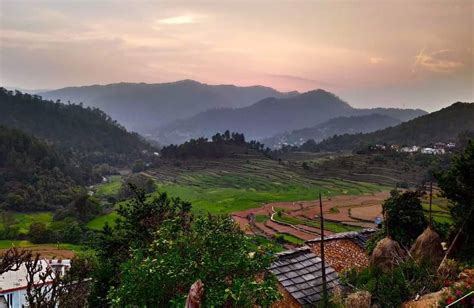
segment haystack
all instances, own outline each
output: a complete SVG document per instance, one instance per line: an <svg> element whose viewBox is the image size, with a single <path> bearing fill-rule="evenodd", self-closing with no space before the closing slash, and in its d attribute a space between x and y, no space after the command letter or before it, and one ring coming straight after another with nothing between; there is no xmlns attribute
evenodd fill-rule
<svg viewBox="0 0 474 308"><path fill-rule="evenodd" d="M384 272L387 272L393 269L400 261L404 259L405 253L404 251L397 242L388 237L386 237L378 242L370 258L370 265L378 268Z"/></svg>
<svg viewBox="0 0 474 308"><path fill-rule="evenodd" d="M429 226L417 239L411 248L410 253L416 262L429 262L435 267L439 266L444 256L443 248L442 248L440 236Z"/></svg>
<svg viewBox="0 0 474 308"><path fill-rule="evenodd" d="M371 306L371 295L369 292L365 291L360 291L348 295L348 296L345 301L345 307L358 308L370 308Z"/></svg>

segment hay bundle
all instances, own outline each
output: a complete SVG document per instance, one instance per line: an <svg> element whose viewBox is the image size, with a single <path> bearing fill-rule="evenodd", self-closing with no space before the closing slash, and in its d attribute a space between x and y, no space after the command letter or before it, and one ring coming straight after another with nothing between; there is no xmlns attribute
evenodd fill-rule
<svg viewBox="0 0 474 308"><path fill-rule="evenodd" d="M438 267L444 257L444 253L442 248L440 236L429 226L417 239L411 248L410 253L416 262L430 262L434 266Z"/></svg>
<svg viewBox="0 0 474 308"><path fill-rule="evenodd" d="M384 272L391 271L400 261L404 259L405 253L398 243L390 238L386 237L378 242L370 258L370 265L378 268Z"/></svg>
<svg viewBox="0 0 474 308"><path fill-rule="evenodd" d="M358 291L360 292L356 292L349 295L348 296L345 301L345 307L358 308L370 308L371 306L371 295L369 292L365 291Z"/></svg>

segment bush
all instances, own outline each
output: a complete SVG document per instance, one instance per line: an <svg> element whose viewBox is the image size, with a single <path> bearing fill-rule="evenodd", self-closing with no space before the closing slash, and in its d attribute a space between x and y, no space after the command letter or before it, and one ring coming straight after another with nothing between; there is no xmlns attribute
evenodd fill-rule
<svg viewBox="0 0 474 308"><path fill-rule="evenodd" d="M354 269L347 272L341 277L342 282L361 290L365 290L371 293L374 300L382 307L398 307L403 302L415 295L420 293L438 290L441 286L432 268L429 264L417 264L413 261L407 261L402 263L392 271L388 273L382 273L379 269L370 267L359 272Z"/></svg>
<svg viewBox="0 0 474 308"><path fill-rule="evenodd" d="M30 225L29 229L29 233L28 233L30 241L36 244L41 243L46 243L50 241L50 232L47 228L46 224L45 224L41 222L34 222Z"/></svg>

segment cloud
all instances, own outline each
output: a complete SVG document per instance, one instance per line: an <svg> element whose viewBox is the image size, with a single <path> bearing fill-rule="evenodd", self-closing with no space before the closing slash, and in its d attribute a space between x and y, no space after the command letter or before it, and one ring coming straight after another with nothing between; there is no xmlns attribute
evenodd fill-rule
<svg viewBox="0 0 474 308"><path fill-rule="evenodd" d="M386 60L380 57L370 57L369 60L370 64L378 64Z"/></svg>
<svg viewBox="0 0 474 308"><path fill-rule="evenodd" d="M194 15L178 15L180 16L175 16L158 20L157 22L158 24L171 25L175 25L192 24L197 22L198 16Z"/></svg>
<svg viewBox="0 0 474 308"><path fill-rule="evenodd" d="M415 62L413 66L412 72L415 73L417 72L419 68L438 73L451 73L464 66L464 63L456 59L455 60L456 54L453 50L449 49L445 49L436 51L429 53L425 52L425 48L423 48L416 57Z"/></svg>

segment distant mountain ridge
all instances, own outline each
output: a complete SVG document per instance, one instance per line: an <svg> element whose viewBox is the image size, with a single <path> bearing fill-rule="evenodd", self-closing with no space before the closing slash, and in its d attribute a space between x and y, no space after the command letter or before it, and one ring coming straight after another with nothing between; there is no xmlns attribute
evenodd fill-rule
<svg viewBox="0 0 474 308"><path fill-rule="evenodd" d="M139 133L146 134L150 128L156 128L170 123L178 119L182 119L193 116L208 109L219 108L236 108L248 106L264 98L271 97L289 97L297 94L297 92L283 93L269 87L257 86L240 87L232 85L210 85L191 80L184 80L175 82L154 84L138 83L120 83L105 85L96 85L77 87L70 87L39 93L43 98L55 100L60 99L65 102L69 101L99 108L126 127Z"/></svg>
<svg viewBox="0 0 474 308"><path fill-rule="evenodd" d="M283 133L267 139L261 140L266 146L272 148L278 148L284 145L298 146L311 139L317 142L335 135L373 132L390 126L394 126L399 124L403 121L388 116L375 113L366 115L345 117L338 117L314 126Z"/></svg>
<svg viewBox="0 0 474 308"><path fill-rule="evenodd" d="M383 129L372 133L351 135L347 134L333 137L325 140L316 145L314 150L321 151L351 150L372 144L382 144L417 145L421 146L426 145L433 144L437 142L446 142L455 141L460 134L466 132L474 132L474 103L457 102L448 107L442 109L400 124L396 126Z"/></svg>
<svg viewBox="0 0 474 308"><path fill-rule="evenodd" d="M69 153L79 159L84 159L91 163L101 163L118 164L132 161L141 156L142 150L151 151L154 149L147 143L137 134L128 132L115 121L102 111L96 108L85 108L79 105L69 105L42 100L40 96L25 94L18 92L14 93L0 87L0 123L8 127L19 129L45 141L61 151Z"/></svg>
<svg viewBox="0 0 474 308"><path fill-rule="evenodd" d="M153 136L162 143L180 143L190 139L202 136L209 137L219 131L230 130L244 133L247 138L261 140L289 131L317 125L336 117L358 115L365 115L377 113L401 120L411 119L427 113L423 110L386 108L366 109L356 109L332 93L319 89L287 98L267 98L247 107L233 109L229 108L209 110L184 120L179 120L169 125L156 129L157 133Z"/></svg>

